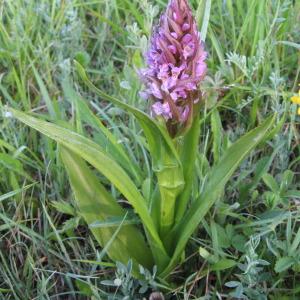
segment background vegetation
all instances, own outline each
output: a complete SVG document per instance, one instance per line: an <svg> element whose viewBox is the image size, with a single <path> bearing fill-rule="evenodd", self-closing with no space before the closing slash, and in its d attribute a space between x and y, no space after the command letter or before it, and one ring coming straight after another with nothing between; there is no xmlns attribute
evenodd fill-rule
<svg viewBox="0 0 300 300"><path fill-rule="evenodd" d="M151 170L141 131L132 117L96 96L84 87L73 68L74 58L84 65L95 84L124 101L147 111L147 104L137 96L141 86L135 71L143 64L143 56L152 25L167 1L157 0L39 0L5 0L0 3L0 272L0 299L141 299L148 296L151 291L162 289L167 299L300 299L300 243L299 118L296 114L296 106L290 104L290 97L298 91L300 67L300 0L197 0L191 1L209 53L209 73L202 87L206 94L205 119L202 125L201 143L196 163L200 179L212 161L217 161L225 149L242 134L258 125L267 115L277 113L277 131L272 140L260 147L245 161L228 186L225 193L211 211L190 241L184 263L173 273L173 285L164 286L155 278L155 270L141 270L143 280L134 280L130 273L130 266L114 265L108 260L105 249L100 249L76 210L67 177L58 153L56 144L13 119L5 109L6 105L25 111L36 112L59 124L65 124L85 134L101 135L93 129L88 113L78 107L76 99L84 99L99 118L119 139L134 159L144 164L142 178L148 178ZM226 266L214 264L222 258L230 258L235 264ZM121 201L125 202L112 185L110 192ZM194 194L200 193L200 182L195 182ZM147 193L149 182L145 179L142 192Z"/></svg>

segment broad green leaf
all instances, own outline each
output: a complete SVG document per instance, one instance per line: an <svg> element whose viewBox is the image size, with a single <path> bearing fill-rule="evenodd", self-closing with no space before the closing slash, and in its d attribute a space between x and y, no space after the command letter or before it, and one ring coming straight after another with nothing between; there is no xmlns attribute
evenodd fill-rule
<svg viewBox="0 0 300 300"><path fill-rule="evenodd" d="M211 264L215 264L218 260L218 257L216 255L212 254L205 249L204 247L200 247L199 250L199 255L203 258L209 263Z"/></svg>
<svg viewBox="0 0 300 300"><path fill-rule="evenodd" d="M287 191L291 184L292 184L294 177L295 173L290 170L286 170L283 174L281 180L280 187L280 191L283 192L283 191Z"/></svg>
<svg viewBox="0 0 300 300"><path fill-rule="evenodd" d="M256 188L264 174L266 174L271 166L274 159L279 151L283 145L284 144L279 144L274 150L272 154L264 157L259 160L256 164L255 169L255 173L251 183L245 185L241 187L240 192L240 199L246 199L250 192L251 192Z"/></svg>
<svg viewBox="0 0 300 300"><path fill-rule="evenodd" d="M82 136L77 133L48 122L43 121L21 112L11 109L10 109L14 116L22 122L35 129L59 143L75 153L88 162L107 178L127 199L140 217L143 224L149 234L149 238L151 238L151 243L152 251L159 269L166 264L169 259L164 247L149 213L145 199L142 196L135 185L124 170L98 145L92 141Z"/></svg>
<svg viewBox="0 0 300 300"><path fill-rule="evenodd" d="M97 222L102 222L110 218L114 218L118 217L124 219L126 212L106 190L100 183L98 179L88 167L86 163L77 155L61 146L61 156L70 179L71 186L74 193L79 212L87 224L93 224ZM137 268L137 263L146 266L151 267L153 262L151 253L142 235L137 228L131 225L123 224L115 238L112 242L107 252L113 260L128 263L129 259L134 259ZM104 248L116 230L116 227L99 227L89 226L100 245Z"/></svg>
<svg viewBox="0 0 300 300"><path fill-rule="evenodd" d="M275 265L275 272L280 273L285 271L291 267L295 262L295 260L291 257L282 257L278 259Z"/></svg>
<svg viewBox="0 0 300 300"><path fill-rule="evenodd" d="M262 178L265 184L270 188L272 192L277 193L275 192L279 192L279 187L277 183L273 177L273 176L267 173L265 174L264 174Z"/></svg>
<svg viewBox="0 0 300 300"><path fill-rule="evenodd" d="M237 263L233 260L223 258L225 259L221 259L210 267L210 270L213 271L220 271L234 267Z"/></svg>
<svg viewBox="0 0 300 300"><path fill-rule="evenodd" d="M87 282L86 282L82 280L77 279L75 280L76 286L78 289L82 294L83 295L88 297L92 297L93 295L93 291L90 285L92 284Z"/></svg>
<svg viewBox="0 0 300 300"><path fill-rule="evenodd" d="M300 228L299 228L295 237L291 246L288 251L289 255L294 255L298 252L299 254L299 250L298 248L300 244Z"/></svg>
<svg viewBox="0 0 300 300"><path fill-rule="evenodd" d="M168 275L169 273L176 264L184 249L190 237L206 214L212 206L224 189L226 184L240 164L245 158L265 137L268 133L274 122L275 117L267 119L263 124L248 133L242 137L236 142L226 151L218 164L214 166L210 173L204 190L202 194L191 206L184 217L181 223L176 226L169 236L169 240L175 249L173 256L169 265L162 274L164 276Z"/></svg>
<svg viewBox="0 0 300 300"><path fill-rule="evenodd" d="M200 133L200 127L199 116L197 116L193 122L191 129L189 131L185 136L182 142L180 154L183 171L185 184L184 188L182 192L177 199L176 210L175 224L177 224L182 218L185 212L191 193L194 176L196 164L196 160L198 149L198 145Z"/></svg>
<svg viewBox="0 0 300 300"><path fill-rule="evenodd" d="M221 231L222 229L222 227L217 224L212 218L209 223L210 223L210 227L212 244L215 255L218 259L219 261L219 256L225 256L224 251L223 253L222 247L221 245L227 242L229 245L227 246L230 246L230 243L226 241L226 233Z"/></svg>
<svg viewBox="0 0 300 300"><path fill-rule="evenodd" d="M62 201L52 201L51 204L58 212L69 215L74 216L76 215L76 212L74 207L69 203L61 200Z"/></svg>

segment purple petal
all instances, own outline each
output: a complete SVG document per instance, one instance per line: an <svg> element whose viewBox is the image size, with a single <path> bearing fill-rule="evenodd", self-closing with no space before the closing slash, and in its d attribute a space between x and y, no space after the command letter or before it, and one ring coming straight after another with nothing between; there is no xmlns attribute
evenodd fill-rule
<svg viewBox="0 0 300 300"><path fill-rule="evenodd" d="M189 56L190 57L194 54L195 50L195 44L193 43L191 43L187 45L184 48L183 52L183 56L186 60Z"/></svg>
<svg viewBox="0 0 300 300"><path fill-rule="evenodd" d="M143 100L147 100L151 97L150 96L149 92L145 91L141 91L140 90L139 95Z"/></svg>
<svg viewBox="0 0 300 300"><path fill-rule="evenodd" d="M176 54L177 52L177 48L173 45L169 45L168 48L172 53L172 54Z"/></svg>
<svg viewBox="0 0 300 300"><path fill-rule="evenodd" d="M169 105L170 104L166 103L156 102L156 103L152 105L152 109L153 113L157 116L162 116L167 120L173 117L172 116Z"/></svg>
<svg viewBox="0 0 300 300"><path fill-rule="evenodd" d="M176 32L172 32L170 33L173 38L178 39L178 34Z"/></svg>
<svg viewBox="0 0 300 300"><path fill-rule="evenodd" d="M182 39L182 43L185 45L187 45L191 40L192 42L193 38L191 34L186 34Z"/></svg>
<svg viewBox="0 0 300 300"><path fill-rule="evenodd" d="M162 93L161 92L159 88L155 82L153 82L150 87L150 89L152 93L155 97L159 99L163 99Z"/></svg>
<svg viewBox="0 0 300 300"><path fill-rule="evenodd" d="M186 106L183 110L183 112L181 114L181 120L182 122L186 122L188 118L190 110L189 106Z"/></svg>
<svg viewBox="0 0 300 300"><path fill-rule="evenodd" d="M185 31L189 30L190 29L190 25L188 23L184 23L182 27L182 30Z"/></svg>

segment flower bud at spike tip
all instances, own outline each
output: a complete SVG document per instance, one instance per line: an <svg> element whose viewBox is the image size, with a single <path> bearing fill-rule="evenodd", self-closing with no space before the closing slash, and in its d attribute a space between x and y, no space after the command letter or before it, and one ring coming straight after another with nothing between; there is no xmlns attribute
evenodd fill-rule
<svg viewBox="0 0 300 300"><path fill-rule="evenodd" d="M197 29L196 21L193 17L191 9L186 0L170 0L165 13L161 16L159 24L154 28L146 58L147 68L140 70L140 74L143 82L146 88L141 94L143 98L151 100L151 113L155 116L161 116L167 121L168 127L181 126L187 123L192 116L194 106L199 102L201 95L199 88L199 84L203 79L207 70L207 66L205 62L207 54L204 50L204 45L201 41L200 34Z"/></svg>

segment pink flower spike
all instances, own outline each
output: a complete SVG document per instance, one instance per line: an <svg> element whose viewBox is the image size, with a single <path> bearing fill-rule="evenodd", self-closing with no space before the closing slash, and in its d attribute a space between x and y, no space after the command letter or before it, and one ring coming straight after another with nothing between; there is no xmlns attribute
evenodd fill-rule
<svg viewBox="0 0 300 300"><path fill-rule="evenodd" d="M204 49L204 45L201 40L197 25L187 0L170 0L166 10L162 15L159 23L154 29L150 42L150 46L146 56L147 68L140 73L142 80L146 87L146 93L142 96L147 96L149 100L155 102L151 106L152 116L163 116L167 122L174 124L185 124L194 110L192 108L199 99L199 86L205 75L207 68L205 60L206 60L207 54Z"/></svg>

